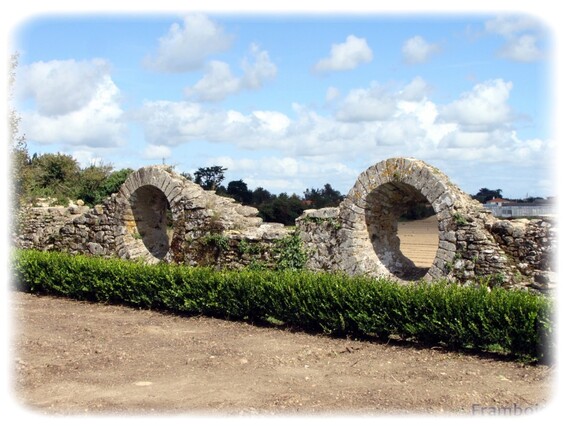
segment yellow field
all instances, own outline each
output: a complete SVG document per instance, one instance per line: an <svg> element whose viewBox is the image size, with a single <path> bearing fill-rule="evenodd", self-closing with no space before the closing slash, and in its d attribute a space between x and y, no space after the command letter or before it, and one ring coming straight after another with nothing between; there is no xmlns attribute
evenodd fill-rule
<svg viewBox="0 0 570 428"><path fill-rule="evenodd" d="M432 216L425 219L413 221L403 222L399 223L398 228L398 236L400 239L400 247L405 256L412 260L417 267L430 267L434 260L438 244L438 226L436 216Z"/></svg>

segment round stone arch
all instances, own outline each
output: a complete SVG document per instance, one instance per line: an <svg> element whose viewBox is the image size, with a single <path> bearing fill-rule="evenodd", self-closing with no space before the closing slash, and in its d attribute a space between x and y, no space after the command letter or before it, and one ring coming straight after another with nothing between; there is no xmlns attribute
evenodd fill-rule
<svg viewBox="0 0 570 428"><path fill-rule="evenodd" d="M341 220L346 230L348 255L343 265L344 270L352 273L391 277L406 281L423 278L427 280L440 278L446 274L447 266L455 259L456 243L453 214L455 202L461 198L461 191L453 185L443 173L421 161L411 158L392 158L378 163L370 167L360 175L341 206ZM420 269L400 251L400 242L397 234L399 217L416 203L429 203L435 212L438 223L438 248L433 262L429 269Z"/></svg>
<svg viewBox="0 0 570 428"><path fill-rule="evenodd" d="M168 260L171 251L170 244L175 233L174 227L180 214L181 210L177 203L180 199L184 189L184 185L182 181L174 176L165 166L153 166L139 169L131 174L119 190L120 203L119 208L119 217L122 224L121 235L117 238L120 257L131 259L141 259L147 263L157 263L162 260Z"/></svg>

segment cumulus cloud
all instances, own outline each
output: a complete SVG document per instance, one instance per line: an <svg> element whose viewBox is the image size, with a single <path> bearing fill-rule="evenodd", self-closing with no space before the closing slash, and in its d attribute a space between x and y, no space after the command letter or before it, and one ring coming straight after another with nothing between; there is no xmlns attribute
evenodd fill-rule
<svg viewBox="0 0 570 428"><path fill-rule="evenodd" d="M505 43L502 48L497 52L499 56L506 59L519 62L532 62L541 59L543 55L539 45L539 36L541 29L539 23L533 18L529 16L500 16L485 22L485 29L488 34L497 34L505 39Z"/></svg>
<svg viewBox="0 0 570 428"><path fill-rule="evenodd" d="M240 88L240 79L234 76L231 71L230 66L226 63L219 61L210 61L206 67L206 72L203 78L197 82L194 86L185 88L184 92L187 97L195 99L199 101L218 101L226 98L229 94L233 94L238 92Z"/></svg>
<svg viewBox="0 0 570 428"><path fill-rule="evenodd" d="M553 152L553 145L547 141L536 139L521 139L515 130L499 129L488 132L477 132L465 131L458 128L443 137L439 144L440 151L449 156L450 160L455 159L473 161L484 161L488 163L499 163L512 164L519 167L548 162Z"/></svg>
<svg viewBox="0 0 570 428"><path fill-rule="evenodd" d="M288 117L280 112L262 111L254 111L249 114L243 114L234 110L227 110L210 109L198 103L188 102L152 101L144 104L133 116L142 124L146 141L151 144L161 146L171 146L198 141L221 142L230 142L245 148L268 147L280 140L287 131L290 121Z"/></svg>
<svg viewBox="0 0 570 428"><path fill-rule="evenodd" d="M405 62L409 64L417 64L426 62L432 56L439 51L439 45L429 43L420 36L414 36L405 42L402 48L402 52Z"/></svg>
<svg viewBox="0 0 570 428"><path fill-rule="evenodd" d="M422 99L427 96L430 90L430 86L428 84L423 78L419 77L415 77L412 81L403 88L400 94L401 99L408 101L418 101Z"/></svg>
<svg viewBox="0 0 570 428"><path fill-rule="evenodd" d="M127 130L124 120L124 113L120 105L120 91L111 78L108 64L103 60L81 61L68 60L33 63L23 69L25 77L21 79L20 95L24 99L31 98L35 108L21 111L22 129L28 140L43 144L61 143L65 145L99 147L112 147L124 144Z"/></svg>
<svg viewBox="0 0 570 428"><path fill-rule="evenodd" d="M413 116L406 116L382 123L379 127L375 137L377 144L383 146L396 146L405 147L416 143L421 144L421 140L426 138L426 134L417 118Z"/></svg>
<svg viewBox="0 0 570 428"><path fill-rule="evenodd" d="M335 177L337 183L344 179L348 189L359 172L368 166L366 158L372 162L395 156L411 156L437 163L438 167L457 166L459 162L516 162L523 166L542 161L553 150L540 139L521 140L512 126L512 112L508 102L512 84L499 79L480 83L448 104L440 105L429 99L429 85L422 78L416 78L398 88L385 88L373 82L366 88L352 90L344 97L332 90L337 109L330 114L322 114L308 106L294 104L291 116L277 111L259 110L248 112L209 108L198 103L163 101L146 103L139 115L148 144L171 147L175 145L221 143L254 151L260 155L256 158L229 156L212 163L224 165L236 174L235 179L243 178L250 186L262 186L273 190L291 191L300 176L305 183L314 176L316 185L322 185L324 177ZM346 107L350 105L365 105L369 108L350 112ZM262 156L264 149L273 155Z"/></svg>
<svg viewBox="0 0 570 428"><path fill-rule="evenodd" d="M376 82L372 82L369 88L351 90L342 102L336 114L336 118L341 121L351 122L384 120L389 118L394 114L396 101L393 95L388 92Z"/></svg>
<svg viewBox="0 0 570 428"><path fill-rule="evenodd" d="M202 14L193 14L184 18L183 26L176 23L172 24L167 34L159 39L159 44L156 54L145 57L144 64L155 71L176 73L193 71L201 68L207 58L213 54L225 51L230 47L233 38L225 33L224 29Z"/></svg>
<svg viewBox="0 0 570 428"><path fill-rule="evenodd" d="M96 155L93 151L87 150L76 150L71 153L72 157L77 160L82 168L83 168L95 165L100 165L103 163L103 159L99 156Z"/></svg>
<svg viewBox="0 0 570 428"><path fill-rule="evenodd" d="M169 158L171 157L171 149L163 145L153 145L151 144L146 147L143 152L142 157L145 159L159 160Z"/></svg>
<svg viewBox="0 0 570 428"><path fill-rule="evenodd" d="M371 62L373 58L373 53L367 43L366 39L357 37L353 35L349 35L344 43L337 44L333 44L331 48L329 57L319 60L314 67L315 71L320 72L341 71L354 69L360 65Z"/></svg>
<svg viewBox="0 0 570 428"><path fill-rule="evenodd" d="M23 67L17 80L19 96L23 98L30 98L34 100L36 109L39 114L47 116L56 116L66 114L84 107L96 94L98 90L105 82L109 75L110 67L106 61L101 59L95 59L86 61L65 60L39 61Z"/></svg>
<svg viewBox="0 0 570 428"><path fill-rule="evenodd" d="M507 43L499 52L500 56L506 59L521 62L532 62L538 60L543 56L537 44L537 39L534 35L525 35L510 39Z"/></svg>
<svg viewBox="0 0 570 428"><path fill-rule="evenodd" d="M249 89L258 89L267 81L274 78L277 73L277 66L271 61L267 51L263 51L255 44L250 45L250 56L254 58L252 64L247 57L242 60L242 68L244 72L242 79L241 78L242 87Z"/></svg>
<svg viewBox="0 0 570 428"><path fill-rule="evenodd" d="M514 35L525 31L536 30L539 26L537 21L532 17L524 15L515 16L505 15L501 15L485 22L485 30L490 33L498 34L508 38Z"/></svg>
<svg viewBox="0 0 570 428"><path fill-rule="evenodd" d="M470 91L462 94L459 99L441 108L441 119L448 122L454 122L467 129L472 130L489 130L494 128L503 126L512 120L512 112L508 102L510 92L513 86L511 82L506 82L501 79L494 79L478 84Z"/></svg>
<svg viewBox="0 0 570 428"><path fill-rule="evenodd" d="M340 92L338 88L334 87L329 87L327 89L325 98L327 102L331 102L338 98L340 96Z"/></svg>
<svg viewBox="0 0 570 428"><path fill-rule="evenodd" d="M239 92L243 90L253 90L261 88L266 82L274 78L277 73L277 67L271 61L266 51L261 51L257 45L251 44L249 54L253 61L246 57L243 59L242 64L243 75L239 77L234 76L228 64L220 61L212 61L208 63L204 77L191 87L185 88L185 95L189 98L199 101L219 101L224 99L228 96Z"/></svg>

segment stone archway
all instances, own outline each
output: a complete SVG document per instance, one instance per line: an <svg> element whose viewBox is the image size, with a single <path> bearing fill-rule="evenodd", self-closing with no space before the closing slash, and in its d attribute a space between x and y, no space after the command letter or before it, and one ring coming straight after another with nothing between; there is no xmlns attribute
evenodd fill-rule
<svg viewBox="0 0 570 428"><path fill-rule="evenodd" d="M429 204L427 198L417 189L405 183L399 182L388 182L377 187L368 194L366 199L368 207L365 212L365 220L370 240L376 254L384 266L394 275L402 279L411 280L422 278L430 269L418 267L403 253L398 235L399 218L413 207L420 204Z"/></svg>
<svg viewBox="0 0 570 428"><path fill-rule="evenodd" d="M138 188L131 196L129 200L134 219L136 231L132 232L134 238L140 239L150 254L157 259L162 260L168 252L172 235L171 231L172 223L172 215L168 201L166 197L162 191L156 187L151 185L145 185Z"/></svg>
<svg viewBox="0 0 570 428"><path fill-rule="evenodd" d="M453 261L456 249L456 243L453 212L455 212L454 204L462 205L463 193L449 181L447 177L438 170L418 160L409 158L393 158L375 164L361 174L340 207L340 218L345 231L346 255L341 262L341 269L350 273L394 277L400 280L435 279L445 275L447 266ZM397 234L399 216L411 206L418 203L431 205L436 214L439 238L437 251L431 267L424 269L417 268L402 252Z"/></svg>
<svg viewBox="0 0 570 428"><path fill-rule="evenodd" d="M139 258L148 263L156 263L162 260L168 259L172 237L175 233L173 227L182 208L177 204L183 192L185 184L181 179L177 179L166 167L154 166L139 169L129 176L119 191L122 203L119 209L119 216L123 223L122 233L117 239L117 244L119 255L124 258L135 259Z"/></svg>

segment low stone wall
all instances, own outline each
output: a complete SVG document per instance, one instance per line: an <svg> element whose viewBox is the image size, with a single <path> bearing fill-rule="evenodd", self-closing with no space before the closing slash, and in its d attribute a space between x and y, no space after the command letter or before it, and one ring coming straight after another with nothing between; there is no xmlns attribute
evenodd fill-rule
<svg viewBox="0 0 570 428"><path fill-rule="evenodd" d="M89 254L108 257L114 256L129 259L139 259L151 264L163 261L194 266L202 265L231 268L243 267L255 262L270 266L275 263L272 247L274 242L290 235L292 231L279 224L263 223L255 208L240 205L230 198L219 197L163 166L142 168L131 175L121 188L119 192L106 199L103 204L92 208L71 206L51 208L27 207L20 217L20 226L12 238L16 247L63 251L75 254Z"/></svg>
<svg viewBox="0 0 570 428"><path fill-rule="evenodd" d="M297 230L309 257L306 267L316 271L339 271L354 275L384 276L406 282L420 279L431 280L446 278L465 283L482 276L488 277L490 285L521 286L547 290L555 285L553 259L556 248L555 226L551 220L501 220L496 218L478 202L452 184L442 172L416 159L395 158L380 162L364 171L339 207L305 211L297 220ZM240 205L230 198L221 197L207 191L164 166L143 167L131 175L118 192L96 207L28 207L19 215L20 225L13 235L15 246L141 260L148 263L166 262L227 268L237 268L257 264L271 267L277 263L275 245L294 232L280 224L263 223L255 208ZM433 207L437 219L438 248L430 268L419 268L401 252L398 235L398 218L416 204Z"/></svg>
<svg viewBox="0 0 570 428"><path fill-rule="evenodd" d="M530 220L526 219L518 219L510 221L504 220L497 221L492 224L490 229L499 244L516 268L515 274L518 278L525 277L533 280L528 284L539 289L547 289L556 283L555 270L555 255L557 251L557 238L554 217Z"/></svg>
<svg viewBox="0 0 570 428"><path fill-rule="evenodd" d="M18 214L16 228L11 239L16 247L25 249L36 248L51 250L57 242L56 238L63 226L90 209L88 207L73 205L68 207L58 206L39 206L35 207L29 206L24 207Z"/></svg>
<svg viewBox="0 0 570 428"><path fill-rule="evenodd" d="M555 228L550 220L498 220L478 202L452 184L444 174L419 160L396 158L384 161L372 166L359 177L356 183L338 209L309 210L297 219L297 226L310 255L307 267L313 270L338 271L354 274L389 277L403 281L445 278L466 283L477 277L487 277L490 285L536 288L542 290L554 287L553 260L556 247ZM435 210L438 223L438 249L430 269L420 269L400 251L397 234L399 217L411 206L418 203L429 203Z"/></svg>

